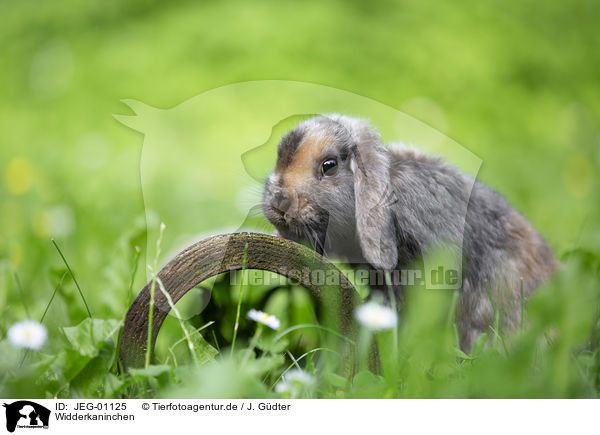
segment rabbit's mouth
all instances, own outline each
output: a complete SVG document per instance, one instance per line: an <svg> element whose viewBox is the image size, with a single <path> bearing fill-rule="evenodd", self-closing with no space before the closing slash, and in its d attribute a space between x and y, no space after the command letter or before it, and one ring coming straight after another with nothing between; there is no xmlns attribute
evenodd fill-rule
<svg viewBox="0 0 600 435"><path fill-rule="evenodd" d="M281 235L285 238L299 242L308 242L309 246L321 255L325 255L325 248L326 232L323 228L327 228L327 223L313 220L306 222L292 219L285 224L280 226L276 226Z"/></svg>
<svg viewBox="0 0 600 435"><path fill-rule="evenodd" d="M324 255L326 250L324 249L326 232L322 229L326 227L326 222L323 226L320 222L311 221L307 222L303 222L297 219L282 219L284 218L274 219L268 218L276 228L280 235L285 238L299 243L308 242L310 248L314 249L319 254Z"/></svg>
<svg viewBox="0 0 600 435"><path fill-rule="evenodd" d="M325 254L325 247L326 231L329 220L329 214L326 210L313 206L306 206L291 212L290 207L279 207L271 203L265 203L263 207L264 214L267 218L276 228L282 237L298 242L308 242L311 248L322 255Z"/></svg>

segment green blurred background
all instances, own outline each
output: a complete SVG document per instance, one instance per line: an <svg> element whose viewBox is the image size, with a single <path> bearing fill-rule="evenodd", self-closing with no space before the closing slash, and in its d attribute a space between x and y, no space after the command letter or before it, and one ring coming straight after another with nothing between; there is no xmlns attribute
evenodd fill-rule
<svg viewBox="0 0 600 435"><path fill-rule="evenodd" d="M34 319L40 317L63 266L49 238L56 238L79 279L95 317L120 317L125 309L135 244L145 249L146 214L140 182L140 160L143 136L116 121L111 115L132 113L120 100L137 99L157 108L170 108L209 89L241 81L271 79L305 81L334 87L372 98L424 121L484 160L478 177L505 195L547 238L558 255L577 246L597 253L600 240L598 180L600 161L600 3L592 0L571 0L562 2L469 0L456 2L405 1L363 2L277 2L107 1L102 2L7 0L0 2L0 258L4 275L0 298L1 336L11 323L25 317L25 305ZM51 311L49 323L63 326L84 319L85 313L76 299L72 283L68 283ZM24 291L23 305L11 277L17 271ZM147 275L138 272L133 288L140 289Z"/></svg>

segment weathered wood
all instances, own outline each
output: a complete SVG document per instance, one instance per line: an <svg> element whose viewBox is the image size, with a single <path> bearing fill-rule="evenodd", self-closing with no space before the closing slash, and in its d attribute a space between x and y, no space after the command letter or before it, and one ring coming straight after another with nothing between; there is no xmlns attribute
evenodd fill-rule
<svg viewBox="0 0 600 435"><path fill-rule="evenodd" d="M356 294L352 285L342 273L322 256L300 244L274 236L258 233L233 233L210 237L191 246L180 253L159 271L158 276L175 303L191 289L208 278L226 272L242 269L246 250L245 268L270 271L290 278L311 291L321 303L323 315L338 325L343 334L352 334L352 316ZM142 290L130 306L126 316L119 352L120 361L124 370L133 367L140 367L144 365L147 340L151 281ZM157 286L155 292L155 303L152 327L152 351L162 323L170 310L168 301ZM315 279L315 271L328 278L326 283Z"/></svg>

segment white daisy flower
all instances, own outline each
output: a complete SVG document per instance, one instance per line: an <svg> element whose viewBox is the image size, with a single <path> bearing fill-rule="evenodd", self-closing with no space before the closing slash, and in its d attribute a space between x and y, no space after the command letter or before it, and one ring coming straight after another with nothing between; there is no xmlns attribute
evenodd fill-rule
<svg viewBox="0 0 600 435"><path fill-rule="evenodd" d="M280 326L280 320L275 316L258 310L252 309L248 311L247 315L250 319L265 325L275 330L278 330Z"/></svg>
<svg viewBox="0 0 600 435"><path fill-rule="evenodd" d="M389 307L373 302L368 302L356 308L356 319L364 326L372 331L376 331L394 328L397 324L397 313Z"/></svg>
<svg viewBox="0 0 600 435"><path fill-rule="evenodd" d="M312 375L301 369L296 368L296 369L291 370L284 375L282 379L275 387L275 392L282 394L288 394L292 397L298 397L302 391L311 387L314 383L314 379Z"/></svg>
<svg viewBox="0 0 600 435"><path fill-rule="evenodd" d="M46 340L47 334L46 328L41 324L35 321L29 320L16 323L9 328L7 335L9 340L13 346L34 349L38 349L43 345Z"/></svg>

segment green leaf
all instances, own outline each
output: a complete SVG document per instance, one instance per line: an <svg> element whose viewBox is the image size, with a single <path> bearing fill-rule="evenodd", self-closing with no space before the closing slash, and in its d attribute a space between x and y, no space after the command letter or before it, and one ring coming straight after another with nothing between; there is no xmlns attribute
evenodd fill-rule
<svg viewBox="0 0 600 435"><path fill-rule="evenodd" d="M58 359L58 355L50 355L46 354L38 353L38 360L30 365L30 371L38 373L46 373Z"/></svg>
<svg viewBox="0 0 600 435"><path fill-rule="evenodd" d="M103 383L104 375L110 371L114 352L114 348L109 345L105 345L99 350L99 355L88 362L70 382L71 392L74 397L102 397L101 388Z"/></svg>
<svg viewBox="0 0 600 435"><path fill-rule="evenodd" d="M143 391L149 387L152 391L157 392L168 385L173 384L176 377L176 369L166 365L150 365L149 367L129 370L130 377L127 379L123 389L130 385L135 385Z"/></svg>
<svg viewBox="0 0 600 435"><path fill-rule="evenodd" d="M190 340L193 346L193 351L199 364L201 365L214 360L215 356L219 353L218 350L208 343L203 337L202 333L188 321L184 321L184 326L188 332ZM184 361L186 362L191 360L190 355L189 343L184 334L181 330L181 338L170 346L170 351L175 354L176 360L179 362ZM203 331L208 331L208 329L204 329Z"/></svg>
<svg viewBox="0 0 600 435"><path fill-rule="evenodd" d="M64 377L64 381L69 382L75 378L84 368L92 359L92 357L85 355L81 355L78 351L71 349L65 349L61 358L58 359L62 362L63 369L62 370L62 376Z"/></svg>
<svg viewBox="0 0 600 435"><path fill-rule="evenodd" d="M127 384L120 378L111 373L107 373L104 378L104 382L103 384L104 388L103 397L106 398L117 398L123 391Z"/></svg>
<svg viewBox="0 0 600 435"><path fill-rule="evenodd" d="M200 332L192 327L189 323L185 322L188 324L186 326L190 332L190 339L193 344L194 348L197 358L199 364L204 364L214 360L215 356L219 353L218 350L211 345L205 340ZM183 344L187 347L187 341Z"/></svg>
<svg viewBox="0 0 600 435"><path fill-rule="evenodd" d="M62 328L63 333L72 349L76 350L81 355L91 357L96 357L99 353L100 348L106 343L108 343L119 329L121 325L120 320L110 319L97 319L87 318L78 325L73 327L66 327Z"/></svg>

